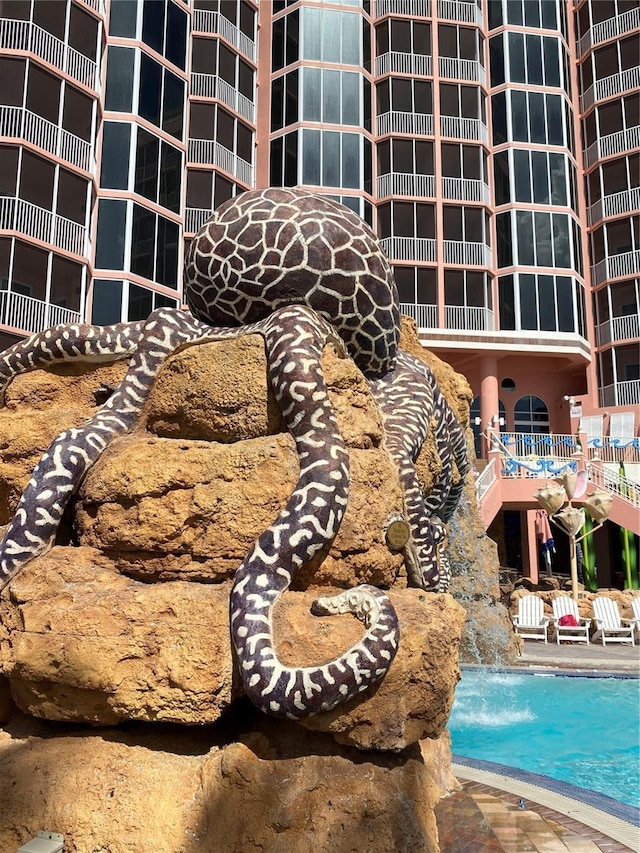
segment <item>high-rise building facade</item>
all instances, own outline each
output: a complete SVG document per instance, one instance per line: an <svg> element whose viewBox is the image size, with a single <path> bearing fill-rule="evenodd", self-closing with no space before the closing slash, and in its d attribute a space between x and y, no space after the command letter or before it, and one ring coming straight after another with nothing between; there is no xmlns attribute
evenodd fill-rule
<svg viewBox="0 0 640 853"><path fill-rule="evenodd" d="M640 4L635 0L270 0L0 0L0 348L55 323L83 320L100 324L141 319L157 306L180 304L183 248L216 206L250 187L302 185L338 199L362 216L378 234L394 269L403 312L415 318L422 342L467 376L474 392L472 417L479 457L487 454L487 430L503 433L506 454L510 435L582 435L636 442L640 409ZM520 546L504 558L529 571L535 558L531 502L505 499L499 519L505 529L516 519Z"/></svg>

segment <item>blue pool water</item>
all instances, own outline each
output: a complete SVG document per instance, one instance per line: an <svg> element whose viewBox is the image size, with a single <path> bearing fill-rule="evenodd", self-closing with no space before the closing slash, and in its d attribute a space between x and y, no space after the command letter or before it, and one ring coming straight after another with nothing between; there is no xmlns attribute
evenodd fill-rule
<svg viewBox="0 0 640 853"><path fill-rule="evenodd" d="M449 724L453 754L498 763L546 776L604 794L626 804L640 808L640 681L635 679L552 676L480 670L465 670L456 689L456 697Z"/></svg>

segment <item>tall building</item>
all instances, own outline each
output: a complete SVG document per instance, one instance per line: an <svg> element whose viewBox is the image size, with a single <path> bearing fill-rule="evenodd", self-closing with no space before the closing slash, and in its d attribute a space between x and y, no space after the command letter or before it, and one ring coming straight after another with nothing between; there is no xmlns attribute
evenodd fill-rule
<svg viewBox="0 0 640 853"><path fill-rule="evenodd" d="M55 323L81 320L101 324L144 318L157 306L180 304L183 248L216 206L249 187L302 185L341 200L376 229L394 269L403 312L415 318L422 342L468 377L474 394L472 415L484 517L500 546L502 562L535 576L538 566L533 488L580 452L595 482L616 494L612 520L640 534L640 438L640 4L635 0L270 0L0 0L0 348ZM616 526L610 523L595 539L603 579L617 583Z"/></svg>

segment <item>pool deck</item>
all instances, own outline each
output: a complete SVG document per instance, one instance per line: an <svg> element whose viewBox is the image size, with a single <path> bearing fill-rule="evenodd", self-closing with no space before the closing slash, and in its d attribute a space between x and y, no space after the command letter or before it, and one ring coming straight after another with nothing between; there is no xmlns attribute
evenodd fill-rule
<svg viewBox="0 0 640 853"><path fill-rule="evenodd" d="M599 808L598 796L575 797L571 787L552 782L547 787L543 778L517 772L511 774L506 767L454 758L453 770L461 786L460 790L440 801L436 811L442 853L599 853L640 853L640 828L632 810ZM576 643L545 643L535 640L525 640L523 653L513 665L514 669L553 671L584 675L615 675L625 677L640 677L640 646L617 643L609 645Z"/></svg>

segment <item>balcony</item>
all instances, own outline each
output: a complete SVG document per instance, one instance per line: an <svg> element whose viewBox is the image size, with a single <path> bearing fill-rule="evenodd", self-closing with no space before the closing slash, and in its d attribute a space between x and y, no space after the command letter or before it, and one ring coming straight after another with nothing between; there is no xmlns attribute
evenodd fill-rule
<svg viewBox="0 0 640 853"><path fill-rule="evenodd" d="M596 327L596 338L598 347L614 342L636 339L640 338L640 316L636 313L617 317L613 317Z"/></svg>
<svg viewBox="0 0 640 853"><path fill-rule="evenodd" d="M640 380L631 380L627 381L623 381L604 386L600 390L600 407L619 406L629 406L640 405Z"/></svg>
<svg viewBox="0 0 640 853"><path fill-rule="evenodd" d="M191 208L187 207L185 214L185 225L184 227L185 233L193 234L197 233L204 224L211 216L213 211L208 208Z"/></svg>
<svg viewBox="0 0 640 853"><path fill-rule="evenodd" d="M431 0L376 0L375 5L376 18L391 14L415 17L431 17Z"/></svg>
<svg viewBox="0 0 640 853"><path fill-rule="evenodd" d="M218 166L247 186L253 187L254 173L253 166L216 141L205 139L188 139L188 160L192 163L207 164Z"/></svg>
<svg viewBox="0 0 640 853"><path fill-rule="evenodd" d="M640 65L632 68L621 71L597 81L589 87L585 93L581 95L581 111L583 112L595 102L609 98L640 87Z"/></svg>
<svg viewBox="0 0 640 853"><path fill-rule="evenodd" d="M405 303L400 303L399 307L400 313L408 316L414 319L419 329L435 329L438 327L437 318L437 306L429 304Z"/></svg>
<svg viewBox="0 0 640 853"><path fill-rule="evenodd" d="M192 31L220 35L227 41L232 44L247 58L255 63L256 57L256 44L230 21L225 17L217 12L205 10L194 9L192 15Z"/></svg>
<svg viewBox="0 0 640 853"><path fill-rule="evenodd" d="M435 178L431 175L394 172L377 177L376 189L378 198L384 198L392 195L435 198Z"/></svg>
<svg viewBox="0 0 640 853"><path fill-rule="evenodd" d="M59 157L74 166L88 172L92 169L91 144L85 141L32 112L21 107L0 106L0 137L18 138L29 142Z"/></svg>
<svg viewBox="0 0 640 853"><path fill-rule="evenodd" d="M376 76L382 76L391 73L409 74L417 76L432 76L432 58L430 55L407 53L395 51L391 51L377 56L375 60L375 72Z"/></svg>
<svg viewBox="0 0 640 853"><path fill-rule="evenodd" d="M636 250L607 257L591 268L592 280L592 284L598 284L606 280L622 277L628 277L640 274L640 250Z"/></svg>
<svg viewBox="0 0 640 853"><path fill-rule="evenodd" d="M391 111L377 116L377 135L381 136L393 133L409 134L423 136L434 136L433 114L428 114L398 111Z"/></svg>
<svg viewBox="0 0 640 853"><path fill-rule="evenodd" d="M579 42L579 55L582 56L589 48L632 31L640 26L640 7L636 7L628 10L617 16L598 23L592 26L582 37Z"/></svg>
<svg viewBox="0 0 640 853"><path fill-rule="evenodd" d="M440 77L475 82L485 85L486 79L486 73L484 68L479 61L473 60L445 57L440 57L438 61Z"/></svg>
<svg viewBox="0 0 640 853"><path fill-rule="evenodd" d="M492 255L491 248L484 243L448 240L443 240L444 254L444 262L452 264L490 267L492 262Z"/></svg>
<svg viewBox="0 0 640 853"><path fill-rule="evenodd" d="M440 127L442 136L450 138L479 141L486 144L488 140L488 133L487 126L479 119L440 115Z"/></svg>
<svg viewBox="0 0 640 853"><path fill-rule="evenodd" d="M93 90L97 90L98 83L96 63L37 25L29 21L0 18L0 50L8 50L29 51Z"/></svg>
<svg viewBox="0 0 640 853"><path fill-rule="evenodd" d="M0 198L0 230L15 231L74 254L83 256L85 252L85 242L86 230L84 225L54 214L50 211L18 198L5 196Z"/></svg>
<svg viewBox="0 0 640 853"><path fill-rule="evenodd" d="M482 12L475 2L462 2L462 0L438 0L437 7L437 13L439 18L464 23L471 23L482 27L483 21Z"/></svg>
<svg viewBox="0 0 640 853"><path fill-rule="evenodd" d="M586 150L585 155L586 166L588 167L598 160L629 151L633 151L640 147L640 126L635 126L604 136L597 140Z"/></svg>
<svg viewBox="0 0 640 853"><path fill-rule="evenodd" d="M0 324L14 328L26 333L33 334L59 324L80 323L83 319L80 313L36 299L16 293L5 291L0 291Z"/></svg>
<svg viewBox="0 0 640 853"><path fill-rule="evenodd" d="M628 189L614 194L607 195L595 202L589 209L588 213L589 217L589 224L592 225L604 218L625 215L640 209L640 187Z"/></svg>
<svg viewBox="0 0 640 853"><path fill-rule="evenodd" d="M191 95L205 98L218 99L249 121L255 123L255 104L249 99L224 80L216 75L197 73L191 73Z"/></svg>
<svg viewBox="0 0 640 853"><path fill-rule="evenodd" d="M381 239L381 244L385 253L390 260L425 261L435 262L436 258L436 240L427 238L401 237L391 237Z"/></svg>
<svg viewBox="0 0 640 853"><path fill-rule="evenodd" d="M478 202L489 204L490 200L490 193L489 186L481 180L450 177L442 177L442 194L445 199Z"/></svg>
<svg viewBox="0 0 640 853"><path fill-rule="evenodd" d="M445 306L445 325L447 329L474 332L494 331L494 314L492 310L486 307L456 306Z"/></svg>

